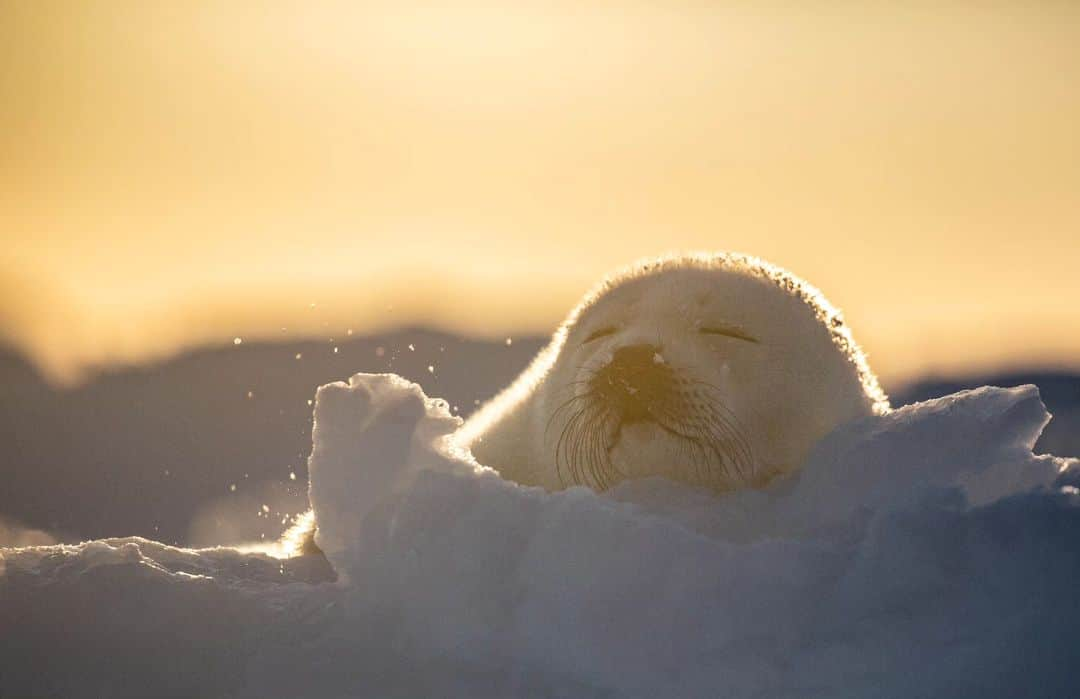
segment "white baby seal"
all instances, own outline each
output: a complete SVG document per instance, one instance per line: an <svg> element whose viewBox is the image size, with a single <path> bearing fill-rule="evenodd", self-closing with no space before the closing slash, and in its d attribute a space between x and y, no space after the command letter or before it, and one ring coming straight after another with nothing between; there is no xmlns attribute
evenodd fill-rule
<svg viewBox="0 0 1080 699"><path fill-rule="evenodd" d="M458 444L470 448L477 460L516 482L555 490L579 483L601 491L625 479L661 476L721 492L742 487L755 487L796 469L813 445L836 426L860 416L889 411L888 401L839 312L813 287L785 271L756 258L732 253L665 257L641 262L609 277L580 302L528 369L509 387L472 416L455 436Z"/></svg>
<svg viewBox="0 0 1080 699"><path fill-rule="evenodd" d="M889 411L889 403L840 314L816 289L791 274L757 258L734 254L699 254L655 259L638 263L606 279L574 308L548 344L515 382L479 410L453 435L457 446L469 448L479 463L496 469L505 479L554 490L580 484L602 491L625 479L660 476L719 492L762 485L797 468L814 444L835 427L857 417ZM317 551L313 541L315 522L309 511L286 536L289 550Z"/></svg>

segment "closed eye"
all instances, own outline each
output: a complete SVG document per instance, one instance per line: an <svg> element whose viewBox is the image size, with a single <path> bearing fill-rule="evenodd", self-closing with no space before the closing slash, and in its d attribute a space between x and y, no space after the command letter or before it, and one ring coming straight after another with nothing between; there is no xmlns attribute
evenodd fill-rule
<svg viewBox="0 0 1080 699"><path fill-rule="evenodd" d="M598 339L614 334L616 331L615 327L608 326L595 330L583 340L582 344L586 344Z"/></svg>
<svg viewBox="0 0 1080 699"><path fill-rule="evenodd" d="M720 335L758 344L758 339L736 328L728 326L707 326L699 328L700 334L715 335Z"/></svg>

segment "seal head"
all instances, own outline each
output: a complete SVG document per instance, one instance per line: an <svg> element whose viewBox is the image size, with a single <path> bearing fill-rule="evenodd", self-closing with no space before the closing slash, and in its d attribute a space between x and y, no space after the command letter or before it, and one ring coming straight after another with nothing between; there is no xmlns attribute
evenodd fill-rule
<svg viewBox="0 0 1080 699"><path fill-rule="evenodd" d="M552 490L578 484L602 490L628 478L662 476L719 492L762 484L797 467L815 442L838 425L860 416L888 410L888 402L839 314L817 290L788 273L758 259L740 255L692 255L645 261L612 276L580 302L524 375L468 421L456 437L482 463L498 470L507 479Z"/></svg>

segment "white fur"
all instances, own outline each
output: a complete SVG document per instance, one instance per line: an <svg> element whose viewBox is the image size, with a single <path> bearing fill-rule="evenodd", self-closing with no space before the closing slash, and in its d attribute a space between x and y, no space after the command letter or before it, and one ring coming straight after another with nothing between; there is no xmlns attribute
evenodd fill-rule
<svg viewBox="0 0 1080 699"><path fill-rule="evenodd" d="M889 411L888 401L838 312L816 289L787 272L756 258L734 254L698 254L666 257L640 262L609 277L583 299L526 371L514 383L470 418L455 437L459 445L470 448L479 462L498 470L506 479L554 490L571 485L555 468L555 444L565 417L553 414L591 372L608 361L616 348L650 343L662 347L656 359L718 387L725 405L736 417L750 443L757 483L795 469L819 439L837 426L859 416ZM646 425L639 425L622 435L610 458L626 477L674 476L676 453L669 438ZM740 328L759 341L754 342L700 333L700 328L717 324ZM615 327L612 335L584 344L583 340L599 327ZM748 484L732 482L728 488Z"/></svg>

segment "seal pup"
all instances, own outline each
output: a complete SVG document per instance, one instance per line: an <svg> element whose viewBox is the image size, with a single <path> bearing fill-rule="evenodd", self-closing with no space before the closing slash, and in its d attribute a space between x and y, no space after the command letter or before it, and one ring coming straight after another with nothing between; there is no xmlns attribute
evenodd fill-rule
<svg viewBox="0 0 1080 699"><path fill-rule="evenodd" d="M814 444L838 425L861 416L889 411L889 402L840 314L815 288L790 273L757 258L738 254L693 254L646 260L613 274L582 299L527 370L515 382L472 416L455 436L456 442L507 479L552 490L580 484L602 491L625 479L660 476L720 492L742 487L758 487L797 468Z"/></svg>
<svg viewBox="0 0 1080 699"><path fill-rule="evenodd" d="M641 261L608 277L582 299L530 365L509 387L483 406L452 437L456 446L469 449L479 463L497 470L505 479L554 491L578 484L602 491L626 479L660 476L719 492L761 485L795 470L816 442L838 425L861 416L889 412L889 402L840 314L816 288L778 267L749 255L720 253L671 256ZM281 546L292 553L316 553L314 516L308 510L286 534Z"/></svg>

